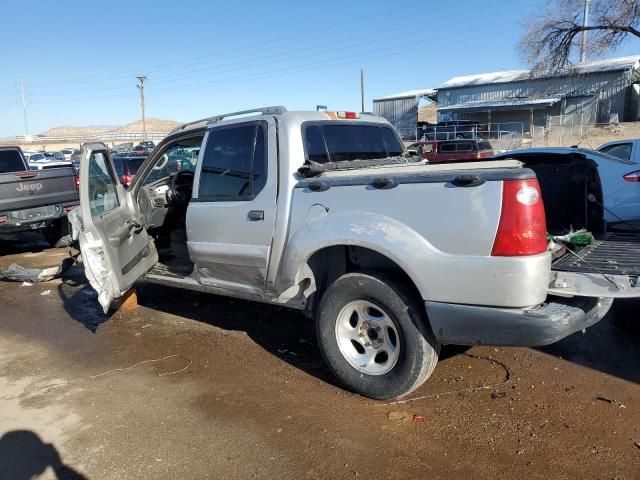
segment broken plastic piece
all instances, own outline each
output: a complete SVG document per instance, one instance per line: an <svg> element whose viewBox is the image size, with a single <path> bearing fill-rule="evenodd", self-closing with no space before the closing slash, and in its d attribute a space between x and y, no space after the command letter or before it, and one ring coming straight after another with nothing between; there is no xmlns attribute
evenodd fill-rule
<svg viewBox="0 0 640 480"><path fill-rule="evenodd" d="M70 257L64 259L57 267L45 268L46 269L30 268L26 268L14 263L4 269L0 269L0 279L4 280L22 282L33 284L42 282L49 281L60 276L73 265L74 259Z"/></svg>

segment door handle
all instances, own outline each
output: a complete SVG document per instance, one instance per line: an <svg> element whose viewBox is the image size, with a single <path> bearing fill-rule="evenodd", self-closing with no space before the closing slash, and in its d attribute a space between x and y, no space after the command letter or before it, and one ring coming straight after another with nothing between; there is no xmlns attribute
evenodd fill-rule
<svg viewBox="0 0 640 480"><path fill-rule="evenodd" d="M264 211L262 210L251 210L253 211L249 211L247 216L248 220L253 221L260 221L264 220Z"/></svg>

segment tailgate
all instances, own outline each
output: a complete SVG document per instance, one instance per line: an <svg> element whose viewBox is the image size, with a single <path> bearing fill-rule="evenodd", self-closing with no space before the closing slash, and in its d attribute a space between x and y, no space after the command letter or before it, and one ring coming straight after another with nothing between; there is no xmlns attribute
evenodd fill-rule
<svg viewBox="0 0 640 480"><path fill-rule="evenodd" d="M549 293L557 295L622 298L640 298L640 287L637 280L640 276L640 233L606 233L592 244L576 249L563 255L552 263L552 276Z"/></svg>
<svg viewBox="0 0 640 480"><path fill-rule="evenodd" d="M48 205L78 203L79 199L75 184L75 172L73 168L60 168L37 171L9 173L0 175L0 212L13 211Z"/></svg>

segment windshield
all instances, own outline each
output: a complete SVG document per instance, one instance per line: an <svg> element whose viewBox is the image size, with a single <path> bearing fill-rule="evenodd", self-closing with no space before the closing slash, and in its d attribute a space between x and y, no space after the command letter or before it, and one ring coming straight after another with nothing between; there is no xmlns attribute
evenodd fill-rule
<svg viewBox="0 0 640 480"><path fill-rule="evenodd" d="M23 160L18 150L0 150L0 173L6 173L11 172L22 171L26 168Z"/></svg>

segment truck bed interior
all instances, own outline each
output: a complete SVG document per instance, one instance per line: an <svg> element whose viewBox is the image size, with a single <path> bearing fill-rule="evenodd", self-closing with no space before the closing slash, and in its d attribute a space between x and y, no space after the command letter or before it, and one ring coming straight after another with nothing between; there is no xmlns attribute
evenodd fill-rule
<svg viewBox="0 0 640 480"><path fill-rule="evenodd" d="M518 158L525 162L527 168L534 170L540 183L546 214L548 232L553 235L563 235L573 231L585 229L593 234L596 240L592 245L562 249L554 260L552 266L553 270L580 273L604 273L610 275L628 275L637 278L640 274L640 236L638 232L607 232L604 216L603 195L596 164L579 153L572 155L555 155Z"/></svg>

